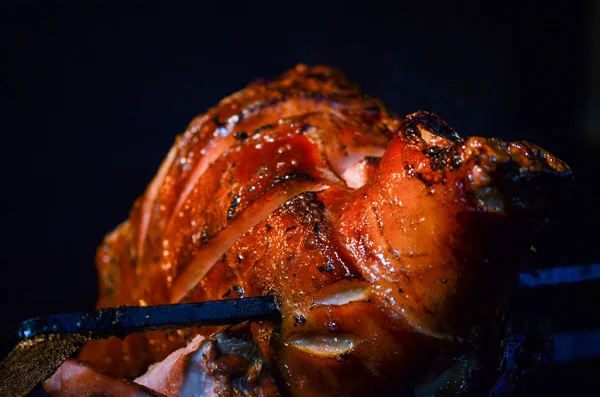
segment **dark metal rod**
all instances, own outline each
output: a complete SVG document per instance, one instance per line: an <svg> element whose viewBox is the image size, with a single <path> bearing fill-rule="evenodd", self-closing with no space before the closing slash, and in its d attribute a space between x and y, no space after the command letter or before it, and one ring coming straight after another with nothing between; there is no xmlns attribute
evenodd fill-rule
<svg viewBox="0 0 600 397"><path fill-rule="evenodd" d="M16 332L16 337L20 340L48 334L81 334L94 339L101 339L113 335L121 338L133 333L170 329L177 329L208 325L224 325L233 324L248 320L255 321L281 319L280 314L272 296L192 303L174 304L140 307L126 307L108 308L90 312L60 314L33 318L22 322Z"/></svg>
<svg viewBox="0 0 600 397"><path fill-rule="evenodd" d="M519 286L527 288L565 284L594 281L600 280L600 264L590 264L588 265L578 265L558 267L544 269L540 269L522 273L519 279Z"/></svg>

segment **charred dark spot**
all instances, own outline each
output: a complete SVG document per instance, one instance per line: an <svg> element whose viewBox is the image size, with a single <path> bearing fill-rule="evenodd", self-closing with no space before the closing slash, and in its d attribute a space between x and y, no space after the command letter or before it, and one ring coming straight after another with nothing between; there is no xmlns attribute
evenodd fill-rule
<svg viewBox="0 0 600 397"><path fill-rule="evenodd" d="M227 219L229 219L233 217L241 201L241 197L239 195L235 195L232 200L229 206L227 213Z"/></svg>
<svg viewBox="0 0 600 397"><path fill-rule="evenodd" d="M271 129L275 126L272 124L267 124L258 128L253 131L253 134L257 134L264 130Z"/></svg>
<svg viewBox="0 0 600 397"><path fill-rule="evenodd" d="M418 130L418 126L424 127L431 133L446 139L454 143L464 142L463 140L457 132L446 123L443 119L431 112L420 111L405 117L404 124L404 133L408 136L421 136Z"/></svg>
<svg viewBox="0 0 600 397"><path fill-rule="evenodd" d="M425 186L430 187L432 186L432 182L429 180L427 178L423 173L416 173L416 176Z"/></svg>
<svg viewBox="0 0 600 397"><path fill-rule="evenodd" d="M153 258L153 262L155 263L158 263L160 259L160 256L156 255L158 256L154 256Z"/></svg>
<svg viewBox="0 0 600 397"><path fill-rule="evenodd" d="M295 225L291 226L290 226L285 229L285 232L291 231L297 229L297 226Z"/></svg>
<svg viewBox="0 0 600 397"><path fill-rule="evenodd" d="M312 192L312 191L310 192L306 192L302 194L308 199L315 200L316 200L317 196L316 192Z"/></svg>
<svg viewBox="0 0 600 397"><path fill-rule="evenodd" d="M269 106L274 105L275 105L288 99L287 95L282 97L276 98L271 99L254 105L245 109L241 114L244 116L247 116L251 114L259 111Z"/></svg>
<svg viewBox="0 0 600 397"><path fill-rule="evenodd" d="M450 169L455 170L459 169L462 164L463 158L461 154L458 150L454 150L450 156Z"/></svg>
<svg viewBox="0 0 600 397"><path fill-rule="evenodd" d="M235 290L239 297L243 297L244 295L244 291L243 287L237 285L233 285L232 287L234 291Z"/></svg>
<svg viewBox="0 0 600 397"><path fill-rule="evenodd" d="M299 324L303 324L306 323L306 318L303 316L294 316L294 321Z"/></svg>
<svg viewBox="0 0 600 397"><path fill-rule="evenodd" d="M316 222L313 227L313 232L316 237L318 237L320 229L320 224L317 222Z"/></svg>
<svg viewBox="0 0 600 397"><path fill-rule="evenodd" d="M242 262L244 258L243 257L239 252L236 256L236 259L238 263L241 263Z"/></svg>
<svg viewBox="0 0 600 397"><path fill-rule="evenodd" d="M404 291L402 287L399 287L398 290L399 293L403 293Z"/></svg>
<svg viewBox="0 0 600 397"><path fill-rule="evenodd" d="M447 279L445 278L444 277L441 281L443 282L441 283L445 283L443 284L447 283Z"/></svg>
<svg viewBox="0 0 600 397"><path fill-rule="evenodd" d="M225 298L229 296L231 292L231 288L230 288L228 289L227 290L227 291L221 295L221 298Z"/></svg>
<svg viewBox="0 0 600 397"><path fill-rule="evenodd" d="M236 167L236 163L234 162L231 163L231 168L235 168Z"/></svg>
<svg viewBox="0 0 600 397"><path fill-rule="evenodd" d="M227 260L227 252L226 252L222 254L221 260L222 262L226 262Z"/></svg>
<svg viewBox="0 0 600 397"><path fill-rule="evenodd" d="M249 135L244 131L239 131L235 133L234 136L235 139L240 141L243 142L247 139L248 139Z"/></svg>
<svg viewBox="0 0 600 397"><path fill-rule="evenodd" d="M310 175L306 173L297 172L293 172L285 175L274 180L272 184L273 185L291 180L302 180L302 179L311 181L315 181L315 178L314 178Z"/></svg>
<svg viewBox="0 0 600 397"><path fill-rule="evenodd" d="M431 160L430 167L435 171L440 170L446 167L449 159L450 159L450 153L453 147L444 148L436 146L432 146L422 152Z"/></svg>
<svg viewBox="0 0 600 397"><path fill-rule="evenodd" d="M200 238L202 243L205 244L208 242L209 238L209 230L208 225L205 224L202 230Z"/></svg>
<svg viewBox="0 0 600 397"><path fill-rule="evenodd" d="M327 259L327 263L326 266L317 266L317 270L320 272L325 272L325 271L329 273L334 269L334 263L332 259Z"/></svg>
<svg viewBox="0 0 600 397"><path fill-rule="evenodd" d="M325 207L325 205L321 200L317 200L315 197L315 199L311 201L309 207L311 211L322 211ZM314 195L314 192L310 192L313 193Z"/></svg>
<svg viewBox="0 0 600 397"><path fill-rule="evenodd" d="M335 360L339 362L343 362L347 360L352 356L351 352L345 352L335 357Z"/></svg>
<svg viewBox="0 0 600 397"><path fill-rule="evenodd" d="M243 111L232 117L237 117L238 121L243 119L247 117L252 114L257 113L268 107L273 106L286 101L300 98L311 99L319 102L321 101L332 102L331 98L327 97L327 96L320 93L314 92L305 92L305 93L293 95L288 94L284 94L277 98L270 99L260 103L258 103L245 109ZM223 124L217 124L219 126Z"/></svg>
<svg viewBox="0 0 600 397"><path fill-rule="evenodd" d="M299 128L299 132L303 133L307 131L312 128L312 125L308 124L306 124L304 125Z"/></svg>
<svg viewBox="0 0 600 397"><path fill-rule="evenodd" d="M272 226L268 223L266 223L265 227L267 231L267 232L272 230Z"/></svg>
<svg viewBox="0 0 600 397"><path fill-rule="evenodd" d="M219 120L219 115L217 114L215 114L212 119L212 121L216 124L217 128L222 127L226 124L221 122Z"/></svg>

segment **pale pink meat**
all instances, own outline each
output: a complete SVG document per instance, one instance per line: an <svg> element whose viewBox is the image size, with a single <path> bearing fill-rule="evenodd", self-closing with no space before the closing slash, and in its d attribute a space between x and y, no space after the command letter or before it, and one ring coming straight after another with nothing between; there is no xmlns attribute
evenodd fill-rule
<svg viewBox="0 0 600 397"><path fill-rule="evenodd" d="M71 359L67 360L43 386L53 396L69 397L73 396L90 397L99 395L109 397L191 397L248 396L279 397L279 393L261 351L251 337L250 327L247 323L222 330L208 339L198 335L185 347L175 351L162 361L150 366L146 373L132 381L99 373L83 362Z"/></svg>

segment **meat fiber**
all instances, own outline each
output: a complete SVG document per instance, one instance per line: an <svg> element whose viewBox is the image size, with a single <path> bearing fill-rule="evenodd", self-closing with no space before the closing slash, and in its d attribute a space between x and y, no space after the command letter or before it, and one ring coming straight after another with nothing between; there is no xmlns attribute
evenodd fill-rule
<svg viewBox="0 0 600 397"><path fill-rule="evenodd" d="M463 350L493 334L531 241L548 216L566 200L572 176L567 165L534 144L476 137L464 139L435 114L420 111L402 119L346 81L342 74L332 68L299 66L275 80L255 82L194 120L175 143L143 196L134 203L129 219L107 236L96 256L101 290L97 308L200 301L274 294L284 317L280 325L267 322L252 324L254 338L273 367L280 386L293 396L359 396L410 393L440 361L452 366ZM219 329L210 327L172 332L159 332L88 342L79 356L98 370L118 376L136 377L199 334L207 337Z"/></svg>

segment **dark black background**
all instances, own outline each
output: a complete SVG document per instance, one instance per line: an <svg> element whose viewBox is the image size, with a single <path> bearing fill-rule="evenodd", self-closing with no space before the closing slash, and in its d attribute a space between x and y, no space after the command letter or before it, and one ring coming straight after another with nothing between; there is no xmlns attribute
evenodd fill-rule
<svg viewBox="0 0 600 397"><path fill-rule="evenodd" d="M400 115L422 109L437 112L464 136L477 135L531 140L571 164L580 186L572 203L541 238L536 263L544 265L585 264L600 260L596 239L599 216L596 207L597 164L593 157L599 153L598 112L585 112L599 95L590 82L598 76L594 69L593 34L594 18L592 2L492 2L483 8L476 2L365 2L350 6L341 2L197 2L87 1L22 1L0 5L2 150L0 277L0 311L2 326L38 314L92 309L97 294L93 255L104 234L126 218L132 202L142 193L175 138L192 118L256 77L276 75L298 63L337 65L369 94L379 97ZM548 370L540 392L583 390L591 379L584 373L584 365L599 367L596 361Z"/></svg>

